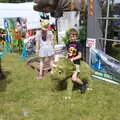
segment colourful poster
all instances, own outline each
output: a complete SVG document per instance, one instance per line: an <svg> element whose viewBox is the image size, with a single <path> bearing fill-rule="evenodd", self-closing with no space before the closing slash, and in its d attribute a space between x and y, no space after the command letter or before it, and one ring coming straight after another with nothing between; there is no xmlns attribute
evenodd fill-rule
<svg viewBox="0 0 120 120"><path fill-rule="evenodd" d="M12 37L16 35L14 34L19 32L20 35L22 35L26 32L27 28L26 22L28 21L24 18L18 17L14 18L4 18L4 24L5 30L8 32L6 33Z"/></svg>
<svg viewBox="0 0 120 120"><path fill-rule="evenodd" d="M6 40L7 42L12 43L13 46L18 46L18 40L19 40L23 37L24 37L26 33L27 27L26 22L28 21L24 18L18 17L14 18L4 18L4 25L6 32L6 37L7 35Z"/></svg>

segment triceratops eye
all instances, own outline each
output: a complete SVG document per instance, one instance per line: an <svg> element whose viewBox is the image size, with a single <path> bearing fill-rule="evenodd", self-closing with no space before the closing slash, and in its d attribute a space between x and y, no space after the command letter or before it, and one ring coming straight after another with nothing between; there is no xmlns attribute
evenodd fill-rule
<svg viewBox="0 0 120 120"><path fill-rule="evenodd" d="M58 73L61 74L62 74L62 71L60 69Z"/></svg>

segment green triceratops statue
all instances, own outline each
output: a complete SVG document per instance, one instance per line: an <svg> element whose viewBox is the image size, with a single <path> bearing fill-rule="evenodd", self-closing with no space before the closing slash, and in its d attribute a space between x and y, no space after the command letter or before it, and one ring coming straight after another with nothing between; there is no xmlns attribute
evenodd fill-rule
<svg viewBox="0 0 120 120"><path fill-rule="evenodd" d="M74 87L73 86L77 84L75 83L73 83L72 80L72 76L74 72L76 69L75 65L74 64L74 63L69 60L65 58L60 58L60 60L58 62L54 64L53 73L52 75L51 73L51 80L53 81L51 81L55 88L59 90L67 88L67 89L69 92L70 94L71 92L72 91ZM81 61L80 70L80 74L79 72L78 76L82 81L86 80L84 81L89 81L90 79L90 77L91 71L89 67L85 62Z"/></svg>

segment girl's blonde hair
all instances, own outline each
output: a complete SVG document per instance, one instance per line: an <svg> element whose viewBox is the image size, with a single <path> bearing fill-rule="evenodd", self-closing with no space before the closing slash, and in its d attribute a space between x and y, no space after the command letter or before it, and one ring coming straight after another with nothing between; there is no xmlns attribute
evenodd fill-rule
<svg viewBox="0 0 120 120"><path fill-rule="evenodd" d="M47 27L50 23L49 24L49 20L41 20L40 25L41 23L41 28L44 29L46 29L46 25Z"/></svg>

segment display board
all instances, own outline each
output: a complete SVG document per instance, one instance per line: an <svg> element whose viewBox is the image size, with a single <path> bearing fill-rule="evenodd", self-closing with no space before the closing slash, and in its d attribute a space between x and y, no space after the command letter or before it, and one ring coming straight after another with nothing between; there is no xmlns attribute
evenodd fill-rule
<svg viewBox="0 0 120 120"><path fill-rule="evenodd" d="M105 80L113 83L120 84L120 61L117 60L109 56L103 52L97 49L93 48L91 48L90 51L90 56L89 63L91 67L92 69L93 67L94 73L92 76L97 78Z"/></svg>

